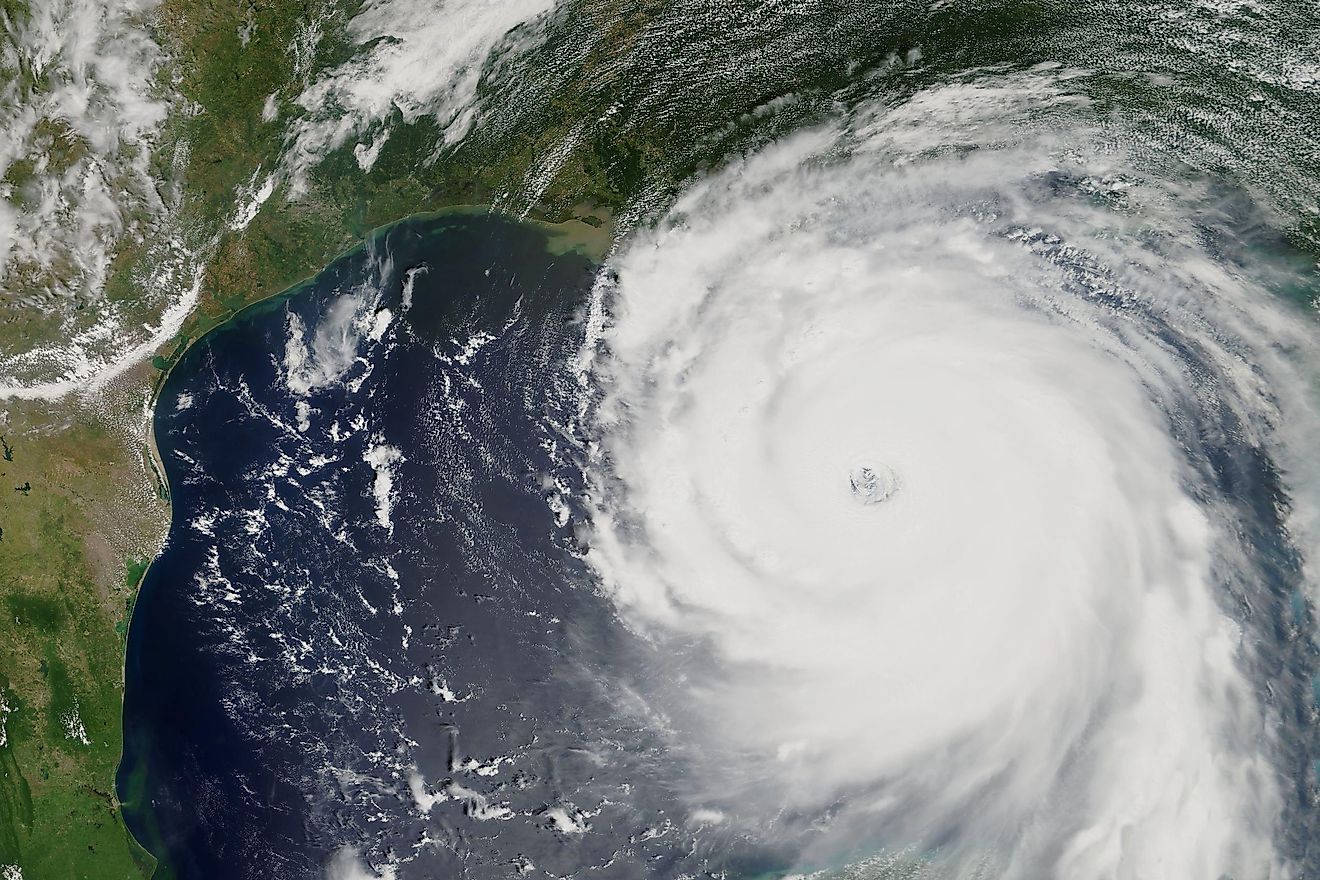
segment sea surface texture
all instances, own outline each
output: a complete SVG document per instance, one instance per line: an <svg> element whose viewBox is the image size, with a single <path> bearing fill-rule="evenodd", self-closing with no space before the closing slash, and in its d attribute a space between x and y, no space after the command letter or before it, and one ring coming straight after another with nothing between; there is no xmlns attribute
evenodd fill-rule
<svg viewBox="0 0 1320 880"><path fill-rule="evenodd" d="M548 255L543 233L506 221L462 215L402 223L288 298L253 311L194 349L172 375L157 416L157 434L173 491L175 519L166 554L153 566L133 620L123 788L143 795L134 824L177 877L316 877L327 858L353 861L349 847L370 845L430 876L506 876L532 861L564 871L622 859L640 871L692 861L674 842L664 787L643 784L658 746L620 687L634 648L621 642L606 600L589 590L567 518L568 478L554 452L576 404L567 363L577 355L593 268L583 257Z"/></svg>
<svg viewBox="0 0 1320 880"><path fill-rule="evenodd" d="M636 141L612 128L613 159L580 165L630 192L602 261L550 250L545 228L471 210L413 218L382 231L309 282L202 339L175 367L157 401L156 437L172 490L173 528L132 613L121 790L133 830L180 880L500 878L873 878L877 880L1299 880L1320 875L1315 603L1320 585L1320 458L1315 23L1294 4L1074 4L1002 11L940 2L919 9L787 4L751 11L679 3L655 16L599 78L602 120L634 120ZM359 72L404 89L401 37L337 73L321 111L358 106L349 128L302 127L305 165L383 123ZM447 136L517 120L502 109L577 69L570 52L492 87L443 91ZM515 33L523 61L569 45L605 65L594 20L526 5ZM715 120L735 94L754 109ZM561 159L594 137L585 121Z"/></svg>

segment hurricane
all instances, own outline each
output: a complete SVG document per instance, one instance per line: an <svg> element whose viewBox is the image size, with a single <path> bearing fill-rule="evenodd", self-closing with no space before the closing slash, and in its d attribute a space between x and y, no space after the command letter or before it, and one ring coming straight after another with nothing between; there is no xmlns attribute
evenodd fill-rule
<svg viewBox="0 0 1320 880"><path fill-rule="evenodd" d="M151 424L171 517L167 542L143 578L125 645L124 749L116 780L128 831L178 879L396 880L518 877L687 880L1300 880L1320 873L1320 655L1315 638L1320 536L1320 405L1313 62L1297 40L1308 13L1280 5L988 7L941 3L840 8L816 2L747 8L680 2L626 14L607 4L395 2L301 23L297 32L340 48L261 109L279 154L246 179L230 232L247 236L311 205L347 205L359 173L392 193L383 221L305 282L245 307L193 340L159 378Z"/></svg>
<svg viewBox="0 0 1320 880"><path fill-rule="evenodd" d="M1306 306L1305 261L1288 254L1264 198L1222 182L1173 145L1157 144L1086 97L1087 72L1050 64L1027 70L983 69L859 107L749 153L689 187L662 218L623 241L603 269L581 358L586 550L594 585L656 657L640 688L670 735L681 771L675 786L686 808L731 833L794 848L798 870L878 858L877 877L1303 877L1313 840L1304 758L1312 732L1298 718L1315 662L1280 621L1302 628L1315 587L1317 472L1307 458L1317 427L1314 393L1320 354Z"/></svg>

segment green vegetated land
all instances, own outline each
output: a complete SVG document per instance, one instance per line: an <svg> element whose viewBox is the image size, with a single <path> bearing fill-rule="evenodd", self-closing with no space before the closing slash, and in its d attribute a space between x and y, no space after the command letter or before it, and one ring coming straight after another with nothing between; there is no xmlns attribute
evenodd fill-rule
<svg viewBox="0 0 1320 880"><path fill-rule="evenodd" d="M492 109L459 145L436 152L442 131L433 120L390 120L392 133L369 172L360 171L349 144L314 167L306 194L294 201L279 187L245 230L227 228L240 191L278 166L291 121L303 112L295 100L317 73L353 55L346 27L360 0L163 0L154 20L155 36L171 60L165 79L182 97L154 158L162 186L181 186L180 227L206 265L199 306L176 339L94 401L0 402L0 680L0 866L19 865L24 880L147 877L154 863L125 833L113 784L120 748L124 639L135 588L168 523L168 497L153 463L144 411L165 373L189 345L242 309L304 280L378 227L414 213L477 204L555 224L563 239L601 256L618 230L616 217L640 202L662 207L684 182L729 159L876 93L903 94L954 70L1011 61L1019 65L1056 59L1030 37L1066 31L1071 5L1020 0L971 10L950 4L824 2L778 8L768 15L740 14L723 4L565 0L543 25L547 36L514 71L492 61L477 104ZM129 243L116 258L106 295L131 304L149 254ZM1118 80L1115 103L1158 105L1157 94ZM1104 34L1092 43L1076 42L1073 63L1094 62L1117 37ZM542 188L527 181L556 150L562 159ZM272 95L278 114L268 122L261 113ZM16 0L0 0L0 11L11 12Z"/></svg>
<svg viewBox="0 0 1320 880"><path fill-rule="evenodd" d="M121 750L122 656L131 599L144 567L140 560L126 565L120 553L121 536L151 531L152 504L128 497L142 481L140 462L125 461L122 439L107 433L96 421L68 413L54 421L28 420L12 406L6 413L3 459L0 463L0 715L0 865L19 865L24 878L136 877L148 872L152 861L130 838L121 819L112 783Z"/></svg>
<svg viewBox="0 0 1320 880"><path fill-rule="evenodd" d="M292 204L278 191L246 231L221 233L235 206L237 189L279 160L286 120L261 121L266 96L276 93L284 111L316 71L347 56L341 29L358 4L319 2L218 3L207 0L164 0L155 23L157 39L174 59L175 87L196 109L172 119L155 161L162 180L182 183L184 224L191 247L209 249L201 303L177 339L94 401L0 402L4 457L0 464L0 823L0 871L15 866L25 880L64 878L134 878L151 876L155 861L126 833L113 783L121 751L123 654L132 599L167 524L168 501L150 453L143 408L166 371L190 343L243 308L305 279L378 226L410 214L460 204L491 202L500 190L518 185L525 170L516 157L488 166L488 155L442 164L426 180L402 169L417 167L419 152L431 153L439 131L407 133L392 143L372 177L364 179L349 153L330 157L305 198ZM560 238L600 255L610 241L610 202L597 199L597 207L555 213ZM148 255L130 241L116 258L106 295L130 303ZM296 72L290 47L312 20L320 22L321 40L312 66ZM40 343L42 327L0 328ZM185 145L186 165L171 164ZM245 48L239 35L243 27L252 35Z"/></svg>

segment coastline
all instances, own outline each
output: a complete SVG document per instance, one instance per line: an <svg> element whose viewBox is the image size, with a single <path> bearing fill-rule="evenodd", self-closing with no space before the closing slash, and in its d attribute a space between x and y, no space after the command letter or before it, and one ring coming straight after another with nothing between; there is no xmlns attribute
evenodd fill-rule
<svg viewBox="0 0 1320 880"><path fill-rule="evenodd" d="M157 490L166 505L167 537L175 516L173 497L156 433L156 413L161 395L174 370L195 345L252 312L291 298L308 289L327 268L361 253L402 224L439 220L454 216L492 216L536 229L544 235L547 253L558 255L576 251L599 264L614 241L615 219L607 209L599 208L587 216L598 221L598 225L578 216L557 223L509 214L492 205L457 204L434 210L415 212L374 228L356 244L336 254L316 272L276 292L245 304L194 337L178 340L165 365L152 380L146 419L147 426L143 451L157 482ZM120 666L122 692L126 697L128 680L128 648L140 594L163 549L163 544L143 567L132 590L125 628ZM122 815L124 805L133 799L125 798L120 776L126 751L124 732L124 704L120 704L120 734L121 750L111 785L115 804ZM151 861L148 877L161 878L161 860L124 822L131 847ZM162 875L172 880L173 872ZM606 214L603 220L595 213Z"/></svg>

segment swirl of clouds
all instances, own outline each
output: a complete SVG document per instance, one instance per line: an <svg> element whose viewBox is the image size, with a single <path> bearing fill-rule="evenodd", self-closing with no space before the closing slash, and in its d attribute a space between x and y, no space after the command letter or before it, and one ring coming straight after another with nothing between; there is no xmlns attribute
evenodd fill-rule
<svg viewBox="0 0 1320 880"><path fill-rule="evenodd" d="M769 840L801 840L804 867L878 849L946 877L1276 877L1291 873L1279 842L1287 808L1277 756L1280 721L1252 672L1257 640L1246 633L1230 597L1267 590L1241 500L1216 477L1215 455L1245 449L1267 456L1285 482L1275 534L1306 562L1315 557L1317 478L1303 456L1317 425L1310 384L1320 372L1314 324L1271 291L1269 278L1226 256L1209 185L1192 171L1095 126L1067 71L975 75L858 111L845 122L788 138L694 186L656 228L639 233L613 260L608 322L593 367L604 388L594 410L596 445L588 470L593 525L588 558L626 623L672 658L650 686L688 766L683 783L693 814Z"/></svg>

